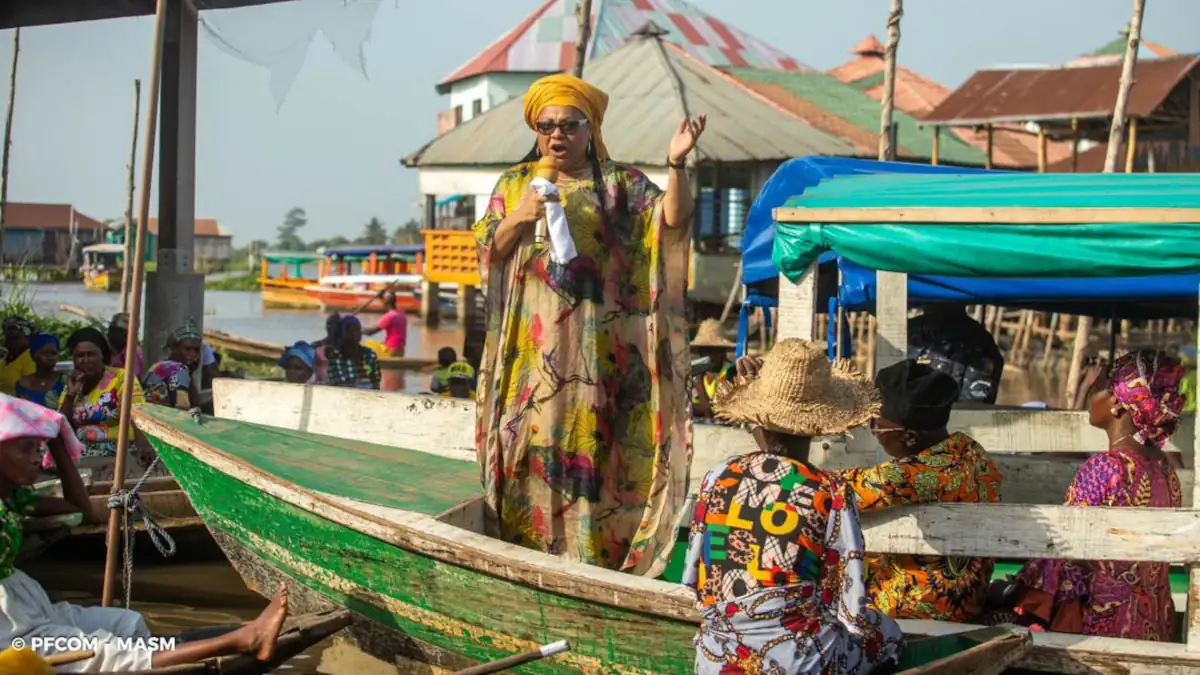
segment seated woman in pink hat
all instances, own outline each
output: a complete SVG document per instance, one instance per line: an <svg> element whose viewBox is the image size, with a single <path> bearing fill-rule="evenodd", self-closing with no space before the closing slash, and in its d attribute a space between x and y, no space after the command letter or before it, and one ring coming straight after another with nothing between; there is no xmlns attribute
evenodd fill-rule
<svg viewBox="0 0 1200 675"><path fill-rule="evenodd" d="M874 386L841 364L832 366L820 346L810 341L781 340L764 360L746 356L738 361L736 380L720 385L712 404L718 421L749 426L762 450L728 459L709 472L703 480L691 528L683 582L695 592L703 623L696 638L696 674L727 675L731 673L784 673L802 675L836 672L866 674L883 664L898 660L904 644L897 622L867 606L863 561L864 543L852 495L807 462L811 437L839 433L868 422L880 409Z"/></svg>

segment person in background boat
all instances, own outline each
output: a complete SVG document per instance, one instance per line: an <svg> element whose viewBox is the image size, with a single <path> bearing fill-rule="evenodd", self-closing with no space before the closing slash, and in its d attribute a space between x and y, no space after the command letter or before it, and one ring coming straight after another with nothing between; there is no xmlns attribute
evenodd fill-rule
<svg viewBox="0 0 1200 675"><path fill-rule="evenodd" d="M582 80L562 73L533 82L524 98L524 122L538 136L526 160L500 177L483 218L475 226L485 299L487 327L479 379L476 434L485 494L485 530L502 540L585 563L654 576L664 568L674 539L674 515L685 500L692 433L685 303L688 251L694 204L685 162L705 129L706 116L681 120L665 152L670 171L665 193L638 170L611 162L601 134L608 95ZM537 222L553 213L544 242L534 242Z"/></svg>
<svg viewBox="0 0 1200 675"><path fill-rule="evenodd" d="M719 385L730 377L735 369L727 360L727 354L737 346L722 335L720 322L715 319L706 319L699 325L696 335L690 342L692 355L707 359L707 370L699 377L695 378L693 401L693 414L696 418L712 418L711 399Z"/></svg>
<svg viewBox="0 0 1200 675"><path fill-rule="evenodd" d="M325 347L325 353L328 360L328 372L326 384L333 386L366 389L380 389L381 375L377 356L373 350L362 344L362 330L360 320L353 316L345 316L341 320L336 338L333 343Z"/></svg>
<svg viewBox="0 0 1200 675"><path fill-rule="evenodd" d="M14 566L23 542L23 523L26 516L43 517L82 513L86 523L102 523L105 515L94 510L78 470L70 460L72 452L68 446L79 442L61 414L27 401L0 395L0 562L0 643L10 645L18 637L29 644L32 638L64 638L62 650L42 650L47 655L66 650L66 639L95 638L93 658L59 667L57 672L127 672L180 665L218 656L234 654L257 654L270 657L287 615L288 597L284 587L255 621L220 637L183 643L175 650L154 652L140 649L122 649L116 638L151 638L150 632L142 615L132 610L108 607L84 607L64 602L53 604L39 583ZM36 495L31 486L39 479L40 446L47 444L60 469L63 498Z"/></svg>
<svg viewBox="0 0 1200 675"><path fill-rule="evenodd" d="M1077 472L1064 501L1069 506L1180 508L1182 504L1181 485L1162 449L1179 424L1185 401L1178 390L1184 371L1178 360L1160 352L1137 351L1120 356L1097 382L1098 390L1091 396L1088 410L1089 424L1107 432L1108 451L1091 456ZM1052 631L1096 636L1161 641L1171 641L1176 620L1167 563L1103 561L1030 560L1019 573L1014 610L1026 624Z"/></svg>
<svg viewBox="0 0 1200 675"><path fill-rule="evenodd" d="M85 327L74 332L68 339L67 348L72 356L74 369L68 378L58 409L68 420L83 448L82 465L93 469L94 480L107 480L112 478L113 465L111 460L115 455L118 440L120 405L125 379L125 371L110 367L111 351L105 335L95 328ZM135 380L133 386L133 404L145 402L141 384ZM130 421L130 439L137 432Z"/></svg>
<svg viewBox="0 0 1200 675"><path fill-rule="evenodd" d="M286 348L278 363L285 373L285 380L290 383L305 384L315 384L315 369L316 351L308 342L300 341Z"/></svg>
<svg viewBox="0 0 1200 675"><path fill-rule="evenodd" d="M444 347L439 349L437 357L438 361L438 367L434 372L431 379L430 390L432 393L441 394L449 390L450 367L457 362L458 358L454 349L449 347Z"/></svg>
<svg viewBox="0 0 1200 675"><path fill-rule="evenodd" d="M327 348L332 345L336 347L341 328L341 315L336 312L328 316L325 322L326 337L319 342L316 351L316 368L315 375L317 384L325 384L328 376L328 359L326 355Z"/></svg>
<svg viewBox="0 0 1200 675"><path fill-rule="evenodd" d="M384 332L384 350L376 355L384 357L403 357L405 352L407 339L408 320L405 312L397 309L397 300L395 292L387 292L383 298L384 305L387 310L374 328L364 331L364 336L371 336Z"/></svg>
<svg viewBox="0 0 1200 675"><path fill-rule="evenodd" d="M112 315L107 331L107 338L113 353L111 366L120 369L124 369L126 364L125 352L126 352L130 319L129 314L123 312ZM144 372L144 354L140 344L137 348L134 366L137 377L142 377Z"/></svg>
<svg viewBox="0 0 1200 675"><path fill-rule="evenodd" d="M966 306L957 304L935 304L926 306L922 315L908 321L908 356L922 363L926 363L954 378L960 388L959 401L995 404L1004 367L1004 358L990 332L966 312Z"/></svg>
<svg viewBox="0 0 1200 675"><path fill-rule="evenodd" d="M1195 345L1184 345L1180 350L1180 361L1185 370L1185 374L1180 384L1180 394L1186 398L1186 403L1183 412L1196 412L1197 408L1196 398L1197 390L1197 374L1196 370L1197 362L1197 353Z"/></svg>
<svg viewBox="0 0 1200 675"><path fill-rule="evenodd" d="M981 445L965 434L945 430L954 404L959 398L959 385L951 376L910 358L880 370L875 379L883 401L880 413L870 424L873 434L892 460L870 468L856 468L838 472L839 478L853 491L860 512L877 511L900 506L933 502L998 503L1003 478ZM981 613L995 564L991 559L884 554L867 557L868 590L874 607L895 618L967 622Z"/></svg>
<svg viewBox="0 0 1200 675"><path fill-rule="evenodd" d="M3 327L6 355L0 366L0 393L15 394L16 383L22 378L35 372L36 368L29 349L31 336L36 332L36 327L29 319L19 316L9 316L3 320Z"/></svg>
<svg viewBox="0 0 1200 675"><path fill-rule="evenodd" d="M174 331L169 337L166 347L167 359L157 362L148 368L141 381L146 401L150 403L182 410L199 409L200 398L197 388L197 379L195 375L200 365L202 348L202 334L190 319L184 326Z"/></svg>
<svg viewBox="0 0 1200 675"><path fill-rule="evenodd" d="M702 616L696 644L695 672L699 675L729 675L733 673L781 673L801 675L868 673L884 663L897 661L903 649L902 631L894 620L868 607L863 565L864 543L853 498L846 488L808 463L811 437L841 432L866 423L879 409L876 392L868 380L853 373L844 361L833 367L818 343L794 339L780 340L766 358L744 357L736 362L737 378L721 384L713 399L714 414L721 422L749 426L761 450L727 459L707 473L702 481L689 534L682 584L694 592Z"/></svg>
<svg viewBox="0 0 1200 675"><path fill-rule="evenodd" d="M62 393L66 385L66 376L56 371L60 346L58 338L46 333L38 333L31 338L29 349L36 367L35 372L22 378L16 383L15 392L17 397L56 410Z"/></svg>
<svg viewBox="0 0 1200 675"><path fill-rule="evenodd" d="M448 389L440 394L444 397L463 399L475 399L476 393L474 386L475 380L475 371L467 362L459 361L452 364L448 369Z"/></svg>

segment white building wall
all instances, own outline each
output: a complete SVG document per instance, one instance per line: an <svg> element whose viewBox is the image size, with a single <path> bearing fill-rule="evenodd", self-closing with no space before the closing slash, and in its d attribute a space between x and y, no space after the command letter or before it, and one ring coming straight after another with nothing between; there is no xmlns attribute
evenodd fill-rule
<svg viewBox="0 0 1200 675"><path fill-rule="evenodd" d="M530 84L541 76L531 73L493 73L485 75L471 77L451 85L449 97L449 108L462 107L462 121L466 122L474 117L475 101L481 101L481 113L511 98L523 95Z"/></svg>

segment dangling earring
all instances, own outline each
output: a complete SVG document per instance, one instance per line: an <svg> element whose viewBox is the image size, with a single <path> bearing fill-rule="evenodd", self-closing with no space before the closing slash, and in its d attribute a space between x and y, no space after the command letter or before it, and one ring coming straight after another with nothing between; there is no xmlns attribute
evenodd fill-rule
<svg viewBox="0 0 1200 675"><path fill-rule="evenodd" d="M1110 410L1111 415L1115 418L1119 416L1120 414L1120 408L1116 406L1113 406Z"/></svg>

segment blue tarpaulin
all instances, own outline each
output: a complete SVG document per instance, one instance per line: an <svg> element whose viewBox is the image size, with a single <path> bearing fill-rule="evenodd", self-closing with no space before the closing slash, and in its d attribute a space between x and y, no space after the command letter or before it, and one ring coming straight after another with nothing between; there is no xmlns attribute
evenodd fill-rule
<svg viewBox="0 0 1200 675"><path fill-rule="evenodd" d="M883 162L832 157L813 156L790 160L781 165L766 183L752 205L746 224L743 246L743 280L748 285L778 279L779 271L772 261L772 252L775 233L773 210L784 205L789 198L801 194L822 181L841 175L880 173L985 173L985 170L895 162Z"/></svg>

